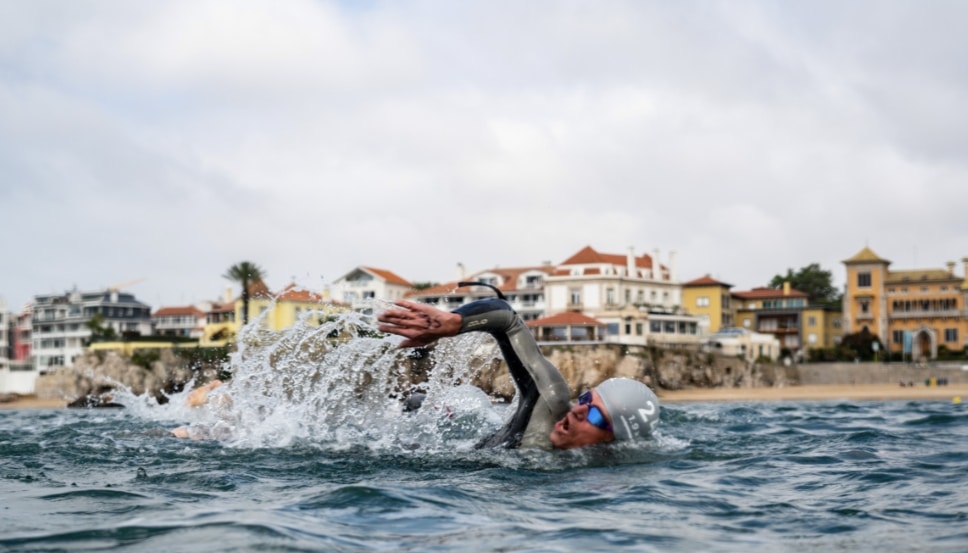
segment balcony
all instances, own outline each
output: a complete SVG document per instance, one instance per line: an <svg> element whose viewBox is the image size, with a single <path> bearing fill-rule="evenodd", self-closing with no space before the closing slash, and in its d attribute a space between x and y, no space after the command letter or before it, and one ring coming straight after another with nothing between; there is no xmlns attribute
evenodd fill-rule
<svg viewBox="0 0 968 553"><path fill-rule="evenodd" d="M925 311L895 311L890 313L889 316L892 319L907 319L930 318L964 318L968 317L968 311L964 310L927 310Z"/></svg>

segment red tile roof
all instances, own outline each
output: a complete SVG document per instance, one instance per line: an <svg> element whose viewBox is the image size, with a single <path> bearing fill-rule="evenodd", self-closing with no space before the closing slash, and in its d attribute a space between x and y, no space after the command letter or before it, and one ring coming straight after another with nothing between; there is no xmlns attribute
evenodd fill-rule
<svg viewBox="0 0 968 553"><path fill-rule="evenodd" d="M683 286L721 286L729 288L734 285L723 282L717 280L713 278L708 274L704 276L685 283L684 282Z"/></svg>
<svg viewBox="0 0 968 553"><path fill-rule="evenodd" d="M233 312L235 308L234 303L228 303L224 304L216 304L211 307L210 313L214 313Z"/></svg>
<svg viewBox="0 0 968 553"><path fill-rule="evenodd" d="M595 250L590 246L587 246L560 264L562 265L601 264L609 264L625 266L627 262L627 255L602 253ZM650 269L653 267L653 260L651 256L644 254L634 258L636 267Z"/></svg>
<svg viewBox="0 0 968 553"><path fill-rule="evenodd" d="M530 327L547 326L604 326L606 324L594 318L575 311L566 311L550 316L526 322L526 325Z"/></svg>
<svg viewBox="0 0 968 553"><path fill-rule="evenodd" d="M564 261L559 267L560 272L561 266L599 264L607 264L623 267L627 266L628 256L624 254L618 254L602 253L594 250L591 246L587 246ZM633 258L635 267L642 269L653 269L655 260L649 255L645 254ZM654 271L656 278L668 277L668 268L658 263L658 269ZM602 274L599 268L590 269L586 268L582 273L587 275L596 274ZM562 272L554 276L567 276L571 274L570 269Z"/></svg>
<svg viewBox="0 0 968 553"><path fill-rule="evenodd" d="M159 308L156 312L152 314L152 317L183 316L187 315L190 316L203 317L206 313L193 306L181 306L177 307L169 307Z"/></svg>
<svg viewBox="0 0 968 553"><path fill-rule="evenodd" d="M459 281L451 281L421 290L414 290L407 293L406 297L417 296L440 295L447 295L455 293L458 289L465 293L471 292L471 287L458 287L458 282L473 282L479 280L482 275L498 275L503 282L497 285L498 289L505 293L527 290L526 288L518 289L518 283L519 277L526 272L538 271L546 275L551 275L554 270L553 266L541 266L502 268L493 268L477 272Z"/></svg>
<svg viewBox="0 0 968 553"><path fill-rule="evenodd" d="M378 276L384 279L387 283L400 285L410 287L412 287L412 283L392 272L388 270L365 266L361 266L361 268Z"/></svg>
<svg viewBox="0 0 968 553"><path fill-rule="evenodd" d="M275 296L278 301L303 302L306 303L318 303L322 302L324 298L321 294L299 287L295 283L291 283Z"/></svg>
<svg viewBox="0 0 968 553"><path fill-rule="evenodd" d="M737 291L732 293L733 296L743 299L766 299L789 298L808 298L809 295L801 291L792 288L788 294L784 294L783 289L771 288L755 288L748 291Z"/></svg>

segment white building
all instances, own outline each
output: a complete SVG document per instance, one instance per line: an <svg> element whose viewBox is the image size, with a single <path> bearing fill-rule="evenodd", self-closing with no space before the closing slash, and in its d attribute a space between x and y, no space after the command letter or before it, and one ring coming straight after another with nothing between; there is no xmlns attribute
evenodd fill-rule
<svg viewBox="0 0 968 553"><path fill-rule="evenodd" d="M734 327L722 329L705 339L703 346L706 350L715 352L723 355L740 357L747 361L754 362L758 359L765 358L775 361L780 357L780 341L772 335L753 332L747 329Z"/></svg>
<svg viewBox="0 0 968 553"><path fill-rule="evenodd" d="M34 368L42 371L51 366L71 366L74 360L83 350L92 333L87 323L99 314L103 319L102 326L113 330L119 338L127 334L149 335L151 331L151 321L150 308L130 294L113 289L96 292L80 292L76 290L59 295L35 296L32 317L32 337L31 354Z"/></svg>
<svg viewBox="0 0 968 553"><path fill-rule="evenodd" d="M194 306L178 306L174 307L159 308L151 317L154 335L199 338L203 337L206 320L206 311Z"/></svg>
<svg viewBox="0 0 968 553"><path fill-rule="evenodd" d="M436 305L441 309L452 310L468 302L487 297L495 297L496 293L493 289L483 286L458 286L462 282L480 282L494 287L501 291L511 306L523 320L528 321L537 319L545 315L546 305L544 288L547 277L553 273L554 267L548 264L538 266L505 268L493 268L469 275L462 274L462 266L459 265L458 280L422 290L413 291L408 295L408 299Z"/></svg>
<svg viewBox="0 0 968 553"><path fill-rule="evenodd" d="M392 272L387 270L364 266L358 266L332 283L330 287L330 299L348 304L353 309L360 309L366 307L368 300L377 299L391 301L403 298L413 287L412 283Z"/></svg>
<svg viewBox="0 0 968 553"><path fill-rule="evenodd" d="M657 343L671 346L700 344L698 325L701 319L684 313L681 307L682 287L676 276L676 252L670 253L668 265L661 265L657 249L653 255L636 256L631 247L626 255L601 253L588 246L578 252L559 265L545 283L546 313L550 315L566 311L578 311L605 323L607 341L631 344Z"/></svg>

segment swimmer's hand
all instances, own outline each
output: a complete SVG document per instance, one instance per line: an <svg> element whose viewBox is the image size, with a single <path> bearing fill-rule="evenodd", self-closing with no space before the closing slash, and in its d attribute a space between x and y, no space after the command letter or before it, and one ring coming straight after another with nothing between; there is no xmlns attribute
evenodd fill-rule
<svg viewBox="0 0 968 553"><path fill-rule="evenodd" d="M402 300L398 300L393 303L402 309L389 309L378 314L377 319L381 324L377 328L382 332L399 335L407 339L399 344L400 348L426 346L443 337L456 336L460 330L462 322L462 318L459 314L443 311L428 305Z"/></svg>
<svg viewBox="0 0 968 553"><path fill-rule="evenodd" d="M186 399L186 405L193 408L198 407L207 403L209 399L209 392L217 387L222 385L222 382L218 380L214 380L192 391Z"/></svg>

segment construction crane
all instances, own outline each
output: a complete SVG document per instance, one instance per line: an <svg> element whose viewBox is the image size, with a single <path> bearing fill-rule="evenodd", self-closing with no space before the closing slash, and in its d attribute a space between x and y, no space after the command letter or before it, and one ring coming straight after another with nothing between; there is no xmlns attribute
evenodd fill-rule
<svg viewBox="0 0 968 553"><path fill-rule="evenodd" d="M108 290L112 292L116 292L128 287L133 286L131 285L137 284L145 280L144 276L139 278L135 279L108 287Z"/></svg>

